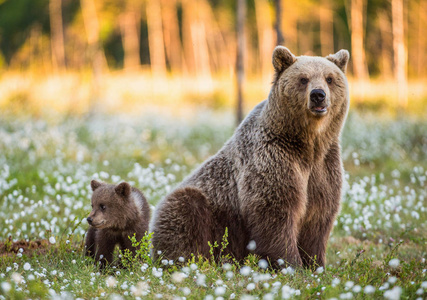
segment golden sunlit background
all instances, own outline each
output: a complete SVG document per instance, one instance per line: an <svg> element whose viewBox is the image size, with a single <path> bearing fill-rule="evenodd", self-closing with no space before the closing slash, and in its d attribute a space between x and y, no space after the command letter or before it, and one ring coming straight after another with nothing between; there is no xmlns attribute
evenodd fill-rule
<svg viewBox="0 0 427 300"><path fill-rule="evenodd" d="M424 30L427 26L427 0L316 0L294 1L249 0L245 1L211 0L78 0L0 0L0 108L15 113L22 112L37 116L53 112L80 114L92 111L138 113L150 107L167 107L177 112L186 107L201 107L216 109L236 109L239 82L242 89L244 113L267 97L272 77L271 54L277 44L285 45L296 55L327 55L343 48L350 50L351 58L348 74L351 86L352 106L377 111L387 111L393 115L404 111L414 114L423 114L427 105L427 38ZM240 66L240 78L236 76L236 66Z"/></svg>

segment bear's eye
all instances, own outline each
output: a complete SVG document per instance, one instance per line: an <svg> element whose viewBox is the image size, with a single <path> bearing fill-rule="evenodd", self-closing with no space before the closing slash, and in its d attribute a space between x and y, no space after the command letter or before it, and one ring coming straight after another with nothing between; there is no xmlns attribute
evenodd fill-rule
<svg viewBox="0 0 427 300"><path fill-rule="evenodd" d="M328 84L332 83L333 80L332 77L328 77L327 76L326 81Z"/></svg>
<svg viewBox="0 0 427 300"><path fill-rule="evenodd" d="M106 206L102 204L101 203L100 208L101 210L105 210L106 208Z"/></svg>
<svg viewBox="0 0 427 300"><path fill-rule="evenodd" d="M307 84L309 80L306 78L302 78L301 77L300 82L305 85L306 84Z"/></svg>

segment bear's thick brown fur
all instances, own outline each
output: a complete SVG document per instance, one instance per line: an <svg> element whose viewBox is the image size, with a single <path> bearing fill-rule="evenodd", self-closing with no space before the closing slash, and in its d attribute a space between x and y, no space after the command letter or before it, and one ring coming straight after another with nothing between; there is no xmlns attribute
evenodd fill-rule
<svg viewBox="0 0 427 300"><path fill-rule="evenodd" d="M150 217L150 211L148 203L145 197L139 190L125 182L115 185L107 184L92 180L90 185L93 191L92 200L92 210L87 220L90 226L87 234L85 243L86 249L86 255L94 257L103 267L107 263L112 263L114 247L118 244L121 250L127 249L136 252L129 238L134 235L138 241L142 239L144 235L148 230L148 225Z"/></svg>
<svg viewBox="0 0 427 300"><path fill-rule="evenodd" d="M326 245L340 204L343 168L340 153L339 137L347 114L349 103L348 85L345 75L349 54L345 49L325 58L321 57L295 56L285 47L277 46L273 54L273 64L275 71L275 79L268 99L257 105L237 129L233 136L218 153L204 163L182 182L180 186L159 203L152 221L154 258L159 257L159 253L169 259L176 259L181 256L188 258L191 253L210 256L207 241L219 242L228 227L228 253L241 261L250 251L268 260L277 267L282 258L288 266L324 266ZM217 248L214 256L219 254Z"/></svg>

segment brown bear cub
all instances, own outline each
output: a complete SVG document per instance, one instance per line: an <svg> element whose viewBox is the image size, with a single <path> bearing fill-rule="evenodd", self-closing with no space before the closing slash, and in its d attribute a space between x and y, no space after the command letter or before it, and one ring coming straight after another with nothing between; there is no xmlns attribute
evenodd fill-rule
<svg viewBox="0 0 427 300"><path fill-rule="evenodd" d="M148 203L143 194L137 189L124 182L117 185L105 184L92 179L91 186L93 193L91 201L92 205L92 210L87 220L90 226L87 233L85 245L86 251L86 255L93 257L100 262L102 267L112 262L115 245L119 245L121 250L127 249L136 252L129 238L134 235L138 241L142 239L144 235L148 230L148 225L150 217L150 211Z"/></svg>
<svg viewBox="0 0 427 300"><path fill-rule="evenodd" d="M312 267L324 265L326 245L340 206L343 170L340 149L340 134L349 108L349 93L345 72L349 57L348 51L342 50L326 57L295 56L285 47L277 46L273 54L274 80L268 99L257 105L236 130L234 134L218 153L205 162L180 184L175 190L159 203L151 226L154 259L160 254L168 259L189 258L192 253L210 257L208 242L220 244L224 232L228 227L228 253L240 261L251 252L270 261L274 267L290 265ZM214 256L219 254L216 248Z"/></svg>

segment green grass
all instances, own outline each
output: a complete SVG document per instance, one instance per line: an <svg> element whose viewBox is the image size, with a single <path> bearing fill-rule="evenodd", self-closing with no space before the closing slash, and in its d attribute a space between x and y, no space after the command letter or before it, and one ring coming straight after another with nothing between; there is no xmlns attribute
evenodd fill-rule
<svg viewBox="0 0 427 300"><path fill-rule="evenodd" d="M147 257L146 247L141 253L142 259L132 260L126 253L116 259L131 260L126 269L112 266L101 273L92 260L83 256L83 239L88 225L84 220L90 209L90 179L95 178L108 182L128 181L143 190L152 207L198 165L217 151L233 132L233 118L228 114L205 113L190 120L146 116L137 118L114 116L95 116L83 119L69 118L55 122L2 116L0 120L0 298L22 299L35 298L135 298L147 299L164 298L209 299L224 298L263 299L300 298L304 299L355 298L424 299L427 295L427 188L427 122L423 120L403 119L378 119L373 115L350 114L342 138L342 146L346 177L341 211L328 244L326 269L313 271L300 269L278 272L263 268L265 263L250 255L243 264L209 261L199 258L183 264L160 262L153 264Z"/></svg>

